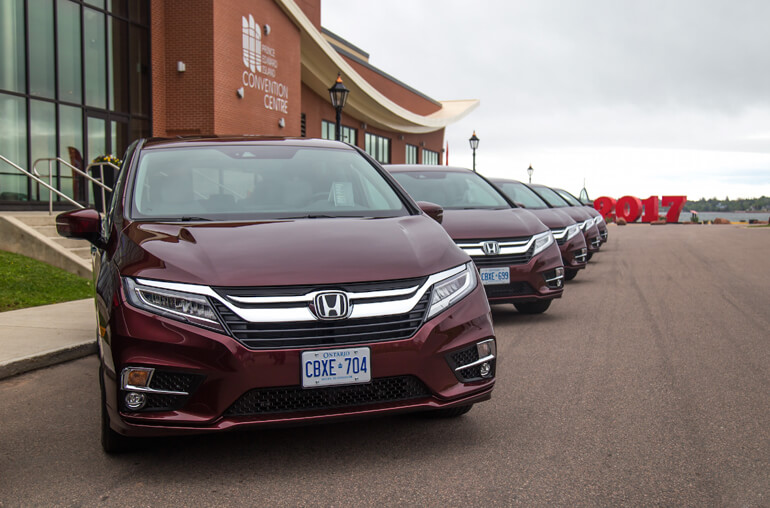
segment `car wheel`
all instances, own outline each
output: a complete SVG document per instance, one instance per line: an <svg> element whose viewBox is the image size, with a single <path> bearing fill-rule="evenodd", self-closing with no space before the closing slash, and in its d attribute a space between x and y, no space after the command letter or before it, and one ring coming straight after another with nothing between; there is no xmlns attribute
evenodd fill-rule
<svg viewBox="0 0 770 508"><path fill-rule="evenodd" d="M549 307L551 303L551 300L540 300L542 301L528 302L514 303L515 308L522 314L539 314L545 312Z"/></svg>
<svg viewBox="0 0 770 508"><path fill-rule="evenodd" d="M425 416L432 418L453 418L461 416L469 412L473 406L473 404L468 404L470 405L455 407L433 410L422 413Z"/></svg>
<svg viewBox="0 0 770 508"><path fill-rule="evenodd" d="M565 279L568 281L573 280L576 276L578 274L579 270L568 268L565 267Z"/></svg>
<svg viewBox="0 0 770 508"><path fill-rule="evenodd" d="M99 374L101 398L100 404L101 408L101 442L104 452L111 454L115 454L125 452L131 450L134 444L134 440L128 437L122 435L114 431L110 426L109 416L106 404L106 400L105 389L103 379L103 372L100 366Z"/></svg>

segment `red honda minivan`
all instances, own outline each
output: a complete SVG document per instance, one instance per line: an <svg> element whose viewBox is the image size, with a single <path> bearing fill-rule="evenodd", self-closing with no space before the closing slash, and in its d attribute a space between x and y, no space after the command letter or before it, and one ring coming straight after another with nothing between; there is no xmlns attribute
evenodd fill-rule
<svg viewBox="0 0 770 508"><path fill-rule="evenodd" d="M538 184L531 184L528 186L553 208L558 208L568 214L581 225L588 249L587 259L590 260L594 253L598 252L601 246L602 242L601 234L599 230L594 216L584 206L575 207L571 206L565 199L552 189L544 185Z"/></svg>
<svg viewBox="0 0 770 508"><path fill-rule="evenodd" d="M536 215L544 224L550 228L559 246L564 264L566 280L573 280L579 271L585 268L587 261L587 248L585 238L581 233L582 227L569 215L557 208L552 208L530 188L525 184L519 181L499 178L489 178L490 182L494 184L511 200Z"/></svg>
<svg viewBox="0 0 770 508"><path fill-rule="evenodd" d="M495 378L496 346L489 306L475 266L439 225L442 209L424 204L424 212L377 163L361 150L342 143L317 140L239 138L164 139L139 140L128 149L106 218L91 208L59 215L56 227L62 236L87 239L97 247L94 266L102 406L102 445L107 452L119 451L135 443L132 437L218 431L270 424L292 424L407 411L430 410L441 416L458 416L491 396Z"/></svg>
<svg viewBox="0 0 770 508"><path fill-rule="evenodd" d="M459 246L469 254L478 268L490 303L512 303L520 313L535 314L546 312L553 299L562 297L564 285L564 269L559 248L550 229L530 212L517 206L495 187L481 176L467 169L442 166L414 165L386 165L387 169L414 199L439 204L443 209L443 226Z"/></svg>

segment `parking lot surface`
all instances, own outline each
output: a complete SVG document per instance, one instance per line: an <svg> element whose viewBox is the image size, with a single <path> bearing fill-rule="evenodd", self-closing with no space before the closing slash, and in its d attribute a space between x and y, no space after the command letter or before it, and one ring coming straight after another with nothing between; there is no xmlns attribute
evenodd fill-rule
<svg viewBox="0 0 770 508"><path fill-rule="evenodd" d="M141 450L118 456L103 455L98 439L98 407L97 360L94 356L0 381L0 507L16 506L287 505L339 506L408 505L585 505L766 506L770 504L770 270L770 229L733 226L610 226L610 240L544 315L522 316L510 305L493 308L500 360L494 398L454 421L405 416L333 424L148 441Z"/></svg>

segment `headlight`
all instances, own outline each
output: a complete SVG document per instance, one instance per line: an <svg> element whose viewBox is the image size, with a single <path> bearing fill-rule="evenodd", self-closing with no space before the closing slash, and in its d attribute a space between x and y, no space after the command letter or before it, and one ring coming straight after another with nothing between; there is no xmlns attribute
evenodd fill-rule
<svg viewBox="0 0 770 508"><path fill-rule="evenodd" d="M581 225L579 224L573 224L567 228L565 235L565 240L569 240L581 232Z"/></svg>
<svg viewBox="0 0 770 508"><path fill-rule="evenodd" d="M533 237L534 241L534 249L533 256L538 254L544 250L554 242L554 237L550 230L545 232L538 234Z"/></svg>
<svg viewBox="0 0 770 508"><path fill-rule="evenodd" d="M605 222L603 216L599 216L595 218L595 223L597 226L600 225Z"/></svg>
<svg viewBox="0 0 770 508"><path fill-rule="evenodd" d="M450 276L434 284L432 291L431 303L427 318L430 318L454 304L471 292L475 288L477 284L476 270L474 264L468 263L461 272Z"/></svg>
<svg viewBox="0 0 770 508"><path fill-rule="evenodd" d="M586 220L581 223L581 228L583 231L587 231L594 223L594 222L593 218Z"/></svg>
<svg viewBox="0 0 770 508"><path fill-rule="evenodd" d="M144 285L130 278L124 278L125 293L130 304L138 308L160 315L195 325L222 331L223 329L214 310L205 296Z"/></svg>

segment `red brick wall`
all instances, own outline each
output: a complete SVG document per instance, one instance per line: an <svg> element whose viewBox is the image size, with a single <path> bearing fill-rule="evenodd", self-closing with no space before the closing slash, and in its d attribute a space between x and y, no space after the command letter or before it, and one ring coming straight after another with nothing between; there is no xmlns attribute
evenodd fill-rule
<svg viewBox="0 0 770 508"><path fill-rule="evenodd" d="M182 2L171 0L153 0L152 5L153 24L152 33L154 135L159 136L210 134L214 129L213 95L214 91L213 18L212 0L189 0ZM176 71L178 60L185 63L186 71L182 73Z"/></svg>
<svg viewBox="0 0 770 508"><path fill-rule="evenodd" d="M165 22L165 6L163 0L152 0L150 5L151 11L151 54L152 112L152 136L166 136L166 69Z"/></svg>
<svg viewBox="0 0 770 508"><path fill-rule="evenodd" d="M295 2L302 10L309 19L319 31L321 28L321 0L295 0ZM334 0L326 0L330 2Z"/></svg>
<svg viewBox="0 0 770 508"><path fill-rule="evenodd" d="M362 127L362 121L346 114L343 108L341 123L345 126L356 129L356 145L365 149L365 133L368 132L391 139L391 163L400 164L405 162L406 144L418 146L418 162L422 163L422 149L426 148L439 153L439 163L443 162L444 129L425 134L415 134L399 133L370 126ZM321 138L321 121L325 120L334 123L336 118L335 112L328 100L319 96L304 84L302 90L302 111L306 116L306 137L313 138Z"/></svg>
<svg viewBox="0 0 770 508"><path fill-rule="evenodd" d="M214 86L215 134L251 134L285 136L300 136L301 87L300 36L299 30L272 0L216 0L214 11ZM242 38L242 17L251 15L261 27L270 25L270 34L262 30L261 43L264 48L272 48L275 56L262 52L262 72L251 73L243 61ZM260 80L269 80L280 85L271 94L252 86ZM244 99L237 98L236 89L244 87ZM274 59L275 67L269 65L268 58ZM279 119L284 119L285 128L279 126Z"/></svg>
<svg viewBox="0 0 770 508"><path fill-rule="evenodd" d="M343 55L341 55L358 73L376 89L392 101L404 108L412 112L422 115L427 115L435 112L441 109L441 106L434 103L390 80L378 73Z"/></svg>

